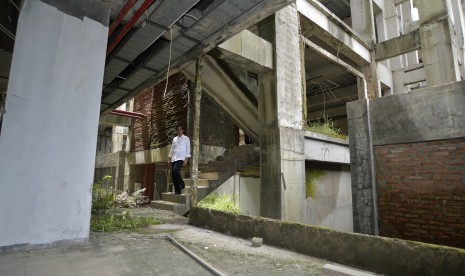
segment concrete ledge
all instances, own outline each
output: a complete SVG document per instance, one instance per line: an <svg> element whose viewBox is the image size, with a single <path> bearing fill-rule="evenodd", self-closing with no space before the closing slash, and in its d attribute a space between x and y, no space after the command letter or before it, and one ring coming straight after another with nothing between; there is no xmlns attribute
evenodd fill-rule
<svg viewBox="0 0 465 276"><path fill-rule="evenodd" d="M190 210L189 224L244 238L260 237L264 238L264 243L292 250L301 253L338 263L388 275L462 275L465 270L465 250L456 248L428 244L389 238L359 234L341 232L319 227L244 215L237 215L195 207Z"/></svg>
<svg viewBox="0 0 465 276"><path fill-rule="evenodd" d="M304 143L305 147L305 159L308 160L346 164L350 164L350 156L349 149L348 140L330 137L326 135L316 133L308 131L305 131L305 139Z"/></svg>

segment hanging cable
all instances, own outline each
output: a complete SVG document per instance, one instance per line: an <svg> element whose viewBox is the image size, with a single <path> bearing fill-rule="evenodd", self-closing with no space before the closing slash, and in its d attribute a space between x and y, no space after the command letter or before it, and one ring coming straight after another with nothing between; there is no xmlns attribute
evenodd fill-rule
<svg viewBox="0 0 465 276"><path fill-rule="evenodd" d="M167 71L165 87L163 97L167 96L166 95L167 90L169 81L169 75L171 62L172 54L172 47L173 39L172 32L172 28L170 28L170 38L169 55L168 66Z"/></svg>

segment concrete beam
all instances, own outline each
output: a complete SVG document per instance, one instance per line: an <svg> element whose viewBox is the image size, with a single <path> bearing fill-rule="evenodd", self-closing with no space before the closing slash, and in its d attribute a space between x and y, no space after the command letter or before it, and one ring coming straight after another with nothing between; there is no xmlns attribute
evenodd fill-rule
<svg viewBox="0 0 465 276"><path fill-rule="evenodd" d="M394 0L394 4L397 5L405 3L405 2L409 2L411 0Z"/></svg>
<svg viewBox="0 0 465 276"><path fill-rule="evenodd" d="M120 116L112 114L108 114L100 116L99 123L99 124L117 126L122 126L129 127L132 125L132 121L131 118L127 117Z"/></svg>
<svg viewBox="0 0 465 276"><path fill-rule="evenodd" d="M307 71L306 74L307 81L314 81L318 82L336 77L346 73L345 70L341 70L340 66L338 66L332 63L331 63L327 65L326 66Z"/></svg>
<svg viewBox="0 0 465 276"><path fill-rule="evenodd" d="M308 160L346 164L350 164L350 157L348 141L342 139L330 137L322 134L306 131L304 144L305 148L305 159Z"/></svg>
<svg viewBox="0 0 465 276"><path fill-rule="evenodd" d="M333 117L337 116L346 115L347 113L346 106L344 105L336 107L335 107L323 110L316 111L308 113L308 119L310 120L321 119L323 115L326 117Z"/></svg>
<svg viewBox="0 0 465 276"><path fill-rule="evenodd" d="M382 63L378 62L377 64L377 68L378 78L381 83L390 88L393 88L393 84L392 71L386 66Z"/></svg>
<svg viewBox="0 0 465 276"><path fill-rule="evenodd" d="M421 49L421 42L420 33L418 29L413 31L413 32L394 38L388 40L380 43L375 46L375 60L379 62L380 61L388 59L417 50Z"/></svg>
<svg viewBox="0 0 465 276"><path fill-rule="evenodd" d="M218 47L214 52L215 56L250 72L258 74L264 72L264 71L273 69L273 45L269 42L262 38L247 30L244 30L218 46Z"/></svg>
<svg viewBox="0 0 465 276"><path fill-rule="evenodd" d="M426 77L425 70L423 64L418 64L414 67L410 69L405 69L402 77L404 85L406 85L416 83L423 81L426 81Z"/></svg>
<svg viewBox="0 0 465 276"><path fill-rule="evenodd" d="M238 127L242 129L254 142L258 143L259 139L259 133L258 110L257 103L253 101L247 96L239 85L229 75L225 73L221 65L212 57L207 55L204 59L202 83L203 90L221 106L224 111L228 114ZM189 79L193 80L195 77L195 64L191 64L182 71Z"/></svg>
<svg viewBox="0 0 465 276"><path fill-rule="evenodd" d="M312 96L307 96L308 109L313 108L320 106L324 103L328 104L332 104L338 102L342 103L347 101L356 100L358 97L357 93L358 91L357 85L353 85L345 87L336 89L331 91L331 96L327 94L327 95L320 94Z"/></svg>
<svg viewBox="0 0 465 276"><path fill-rule="evenodd" d="M365 78L364 74L361 73L361 72L337 57L332 54L303 36L301 36L301 38L308 47L324 58L335 64L339 66L348 72L353 74L358 77L363 78Z"/></svg>
<svg viewBox="0 0 465 276"><path fill-rule="evenodd" d="M369 46L346 24L319 2L314 0L297 0L296 2L297 10L310 22L309 26L313 31L312 33L320 39L356 63L360 65L371 63L371 59Z"/></svg>

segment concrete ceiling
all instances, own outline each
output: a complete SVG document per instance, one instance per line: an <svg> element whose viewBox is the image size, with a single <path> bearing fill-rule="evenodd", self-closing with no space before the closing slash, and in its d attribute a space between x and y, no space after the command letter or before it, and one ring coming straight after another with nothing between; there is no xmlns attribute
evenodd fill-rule
<svg viewBox="0 0 465 276"><path fill-rule="evenodd" d="M158 0L151 12L147 13L144 20L138 28L133 29L107 59L103 88L101 109L102 113L109 112L136 95L148 86L153 85L165 79L169 64L170 74L178 71L191 63L199 56L209 51L228 38L260 21L293 1L288 0Z"/></svg>

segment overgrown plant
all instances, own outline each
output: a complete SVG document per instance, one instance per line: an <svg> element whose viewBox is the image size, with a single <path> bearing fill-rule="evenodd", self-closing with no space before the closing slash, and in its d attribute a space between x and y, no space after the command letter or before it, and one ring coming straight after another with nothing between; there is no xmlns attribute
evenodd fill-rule
<svg viewBox="0 0 465 276"><path fill-rule="evenodd" d="M337 127L333 121L331 119L324 116L322 120L314 121L311 122L307 128L307 130L318 133L326 135L331 137L343 139L347 139L347 136L342 133L341 129Z"/></svg>
<svg viewBox="0 0 465 276"><path fill-rule="evenodd" d="M90 226L90 230L97 232L116 232L124 230L145 227L152 225L162 224L162 222L158 220L154 217L136 217L129 211L123 211L122 213L117 215L113 214L96 215L92 216Z"/></svg>
<svg viewBox="0 0 465 276"><path fill-rule="evenodd" d="M93 184L92 189L92 210L94 213L97 212L114 207L115 193L111 185L111 181L112 177L107 175L102 178L102 180Z"/></svg>
<svg viewBox="0 0 465 276"><path fill-rule="evenodd" d="M240 212L239 206L236 203L237 201L235 196L231 195L220 195L212 193L206 197L198 203L198 207L206 208L235 214L239 214Z"/></svg>

